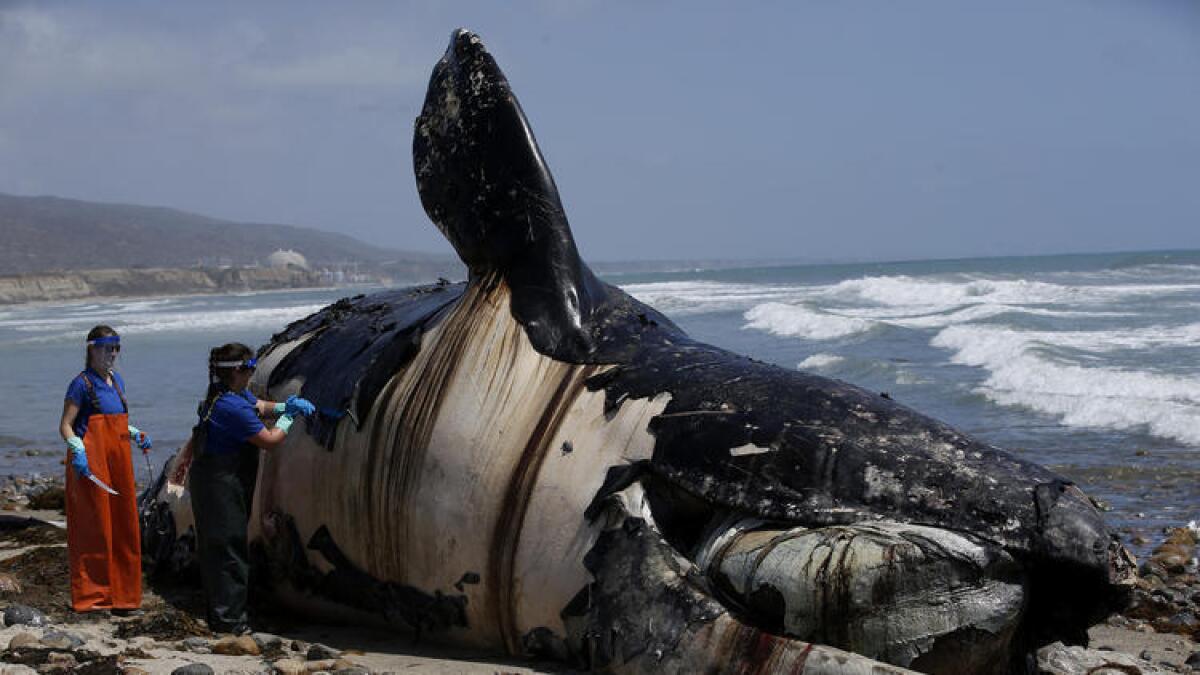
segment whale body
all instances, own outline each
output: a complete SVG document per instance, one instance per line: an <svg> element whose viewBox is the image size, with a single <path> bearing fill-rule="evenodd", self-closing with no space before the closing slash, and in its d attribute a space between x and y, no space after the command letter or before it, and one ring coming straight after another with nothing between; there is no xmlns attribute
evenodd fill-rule
<svg viewBox="0 0 1200 675"><path fill-rule="evenodd" d="M440 641L567 660L583 667L618 672L902 672L986 673L1027 671L1037 646L1056 640L1086 643L1086 629L1124 602L1133 565L1093 502L1071 481L880 396L843 382L777 367L694 341L662 314L597 279L580 258L555 184L508 82L476 34L458 30L435 68L413 136L414 170L423 207L469 268L469 279L345 299L285 328L261 349L253 389L272 400L299 393L319 407L316 416L296 423L283 447L261 456L249 531L255 573L285 602L312 614L388 625ZM187 459L180 455L142 498L148 562L174 570L191 560L188 502L179 478Z"/></svg>

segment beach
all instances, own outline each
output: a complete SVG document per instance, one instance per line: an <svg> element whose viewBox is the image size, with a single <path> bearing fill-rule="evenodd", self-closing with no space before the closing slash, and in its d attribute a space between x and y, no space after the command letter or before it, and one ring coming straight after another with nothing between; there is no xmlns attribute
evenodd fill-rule
<svg viewBox="0 0 1200 675"><path fill-rule="evenodd" d="M877 392L1074 480L1107 511L1107 520L1143 565L1132 607L1091 630L1092 649L1052 648L1042 651L1043 672L1083 672L1111 661L1132 672L1190 672L1200 614L1194 535L1188 524L1200 517L1200 400L1194 386L1200 334L1186 309L1200 301L1200 253L1186 252L840 265L640 271L606 279L660 310L695 338L784 367L840 379ZM87 617L68 612L62 513L37 499L61 481L63 452L55 430L67 381L80 371L83 333L95 323L109 323L123 335L119 369L127 381L131 419L156 440L147 462L134 464L139 485L147 484L186 438L205 384L207 349L227 341L263 344L273 333L349 293L341 289L15 304L0 310L0 346L8 355L6 375L13 384L0 392L0 503L5 525L0 534L0 569L19 589L0 594L4 609L27 606L47 617L48 625L12 624L0 633L5 662L53 672L171 672L188 664L206 664L217 672L307 672L310 666L346 672L550 672L565 666L498 659L496 655L442 649L407 635L331 625L265 608L255 620L256 636L237 644L207 633L197 586L147 578L146 613L140 617Z"/></svg>
<svg viewBox="0 0 1200 675"><path fill-rule="evenodd" d="M119 617L106 612L77 613L70 610L64 515L60 509L29 508L29 495L35 506L61 501L61 486L53 479L10 479L0 490L0 611L6 618L0 634L0 665L0 673L47 672L125 673L170 673L189 666L206 665L213 670L194 669L186 672L247 673L339 672L344 673L543 673L568 671L560 664L504 659L495 654L443 647L388 630L321 623L274 610L264 600L256 603L256 631L251 637L213 636L204 623L203 595L195 580L144 579L143 609L139 616Z"/></svg>
<svg viewBox="0 0 1200 675"><path fill-rule="evenodd" d="M39 508L61 503L61 487L54 478L11 478L0 489L0 608L4 617L0 647L0 675L43 673L286 673L328 672L346 675L371 673L490 674L575 673L568 664L505 658L497 654L440 646L394 630L324 623L315 618L297 616L261 597L253 603L255 633L240 637L211 634L203 619L203 597L196 580L144 578L143 610L138 616L112 616L108 612L76 613L70 610L63 512L58 508ZM1039 651L1039 666L1042 673L1200 673L1200 619L1200 577L1196 576L1196 532L1184 529L1173 532L1179 543L1155 547L1159 552L1143 565L1132 607L1090 630L1090 648L1066 647L1059 642Z"/></svg>

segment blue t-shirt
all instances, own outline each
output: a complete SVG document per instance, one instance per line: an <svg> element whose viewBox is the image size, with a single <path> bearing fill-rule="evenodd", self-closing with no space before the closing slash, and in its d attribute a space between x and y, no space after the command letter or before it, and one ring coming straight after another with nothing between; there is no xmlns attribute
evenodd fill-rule
<svg viewBox="0 0 1200 675"><path fill-rule="evenodd" d="M106 383L105 378L89 367L85 373L74 378L69 385L65 398L75 403L80 409L73 424L73 431L81 439L85 437L89 417L94 414L119 414L127 412L117 389ZM93 385L99 406L99 410L94 406L83 379L85 375ZM123 392L126 387L119 373L112 372L113 383Z"/></svg>
<svg viewBox="0 0 1200 675"><path fill-rule="evenodd" d="M231 392L223 392L213 404L207 434L206 452L216 455L236 453L242 449L246 441L266 427L259 418L255 406L257 400L248 389L239 394Z"/></svg>

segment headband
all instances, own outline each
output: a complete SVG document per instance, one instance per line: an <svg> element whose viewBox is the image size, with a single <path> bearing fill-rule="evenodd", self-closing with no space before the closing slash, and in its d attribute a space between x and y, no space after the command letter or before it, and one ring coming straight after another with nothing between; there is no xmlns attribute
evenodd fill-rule
<svg viewBox="0 0 1200 675"><path fill-rule="evenodd" d="M95 338L87 341L88 345L96 346L112 344L120 344L120 339L118 335L112 335Z"/></svg>
<svg viewBox="0 0 1200 675"><path fill-rule="evenodd" d="M235 361L216 361L210 362L210 365L217 368L228 368L241 367L252 368L256 367L257 361L256 357L248 359Z"/></svg>

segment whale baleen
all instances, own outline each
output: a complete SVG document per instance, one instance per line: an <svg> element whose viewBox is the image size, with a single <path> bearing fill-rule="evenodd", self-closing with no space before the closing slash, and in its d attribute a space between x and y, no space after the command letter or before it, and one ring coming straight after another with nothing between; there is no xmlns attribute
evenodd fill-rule
<svg viewBox="0 0 1200 675"><path fill-rule="evenodd" d="M1133 565L1094 503L1070 480L930 419L888 398L836 380L774 366L694 341L665 316L596 278L579 256L554 180L507 80L476 34L458 30L434 70L412 140L414 168L421 204L469 269L469 279L345 299L287 327L262 348L254 388L275 401L297 393L316 403L318 415L296 424L284 447L261 457L249 532L256 575L285 603L313 614L389 625L444 642L565 659L583 667L618 672L894 672L988 673L1028 671L1037 647L1052 641L1086 642L1086 629L1120 605L1132 580ZM147 553L160 568L185 566L191 557L186 492L167 476L185 469L181 455L142 499Z"/></svg>

